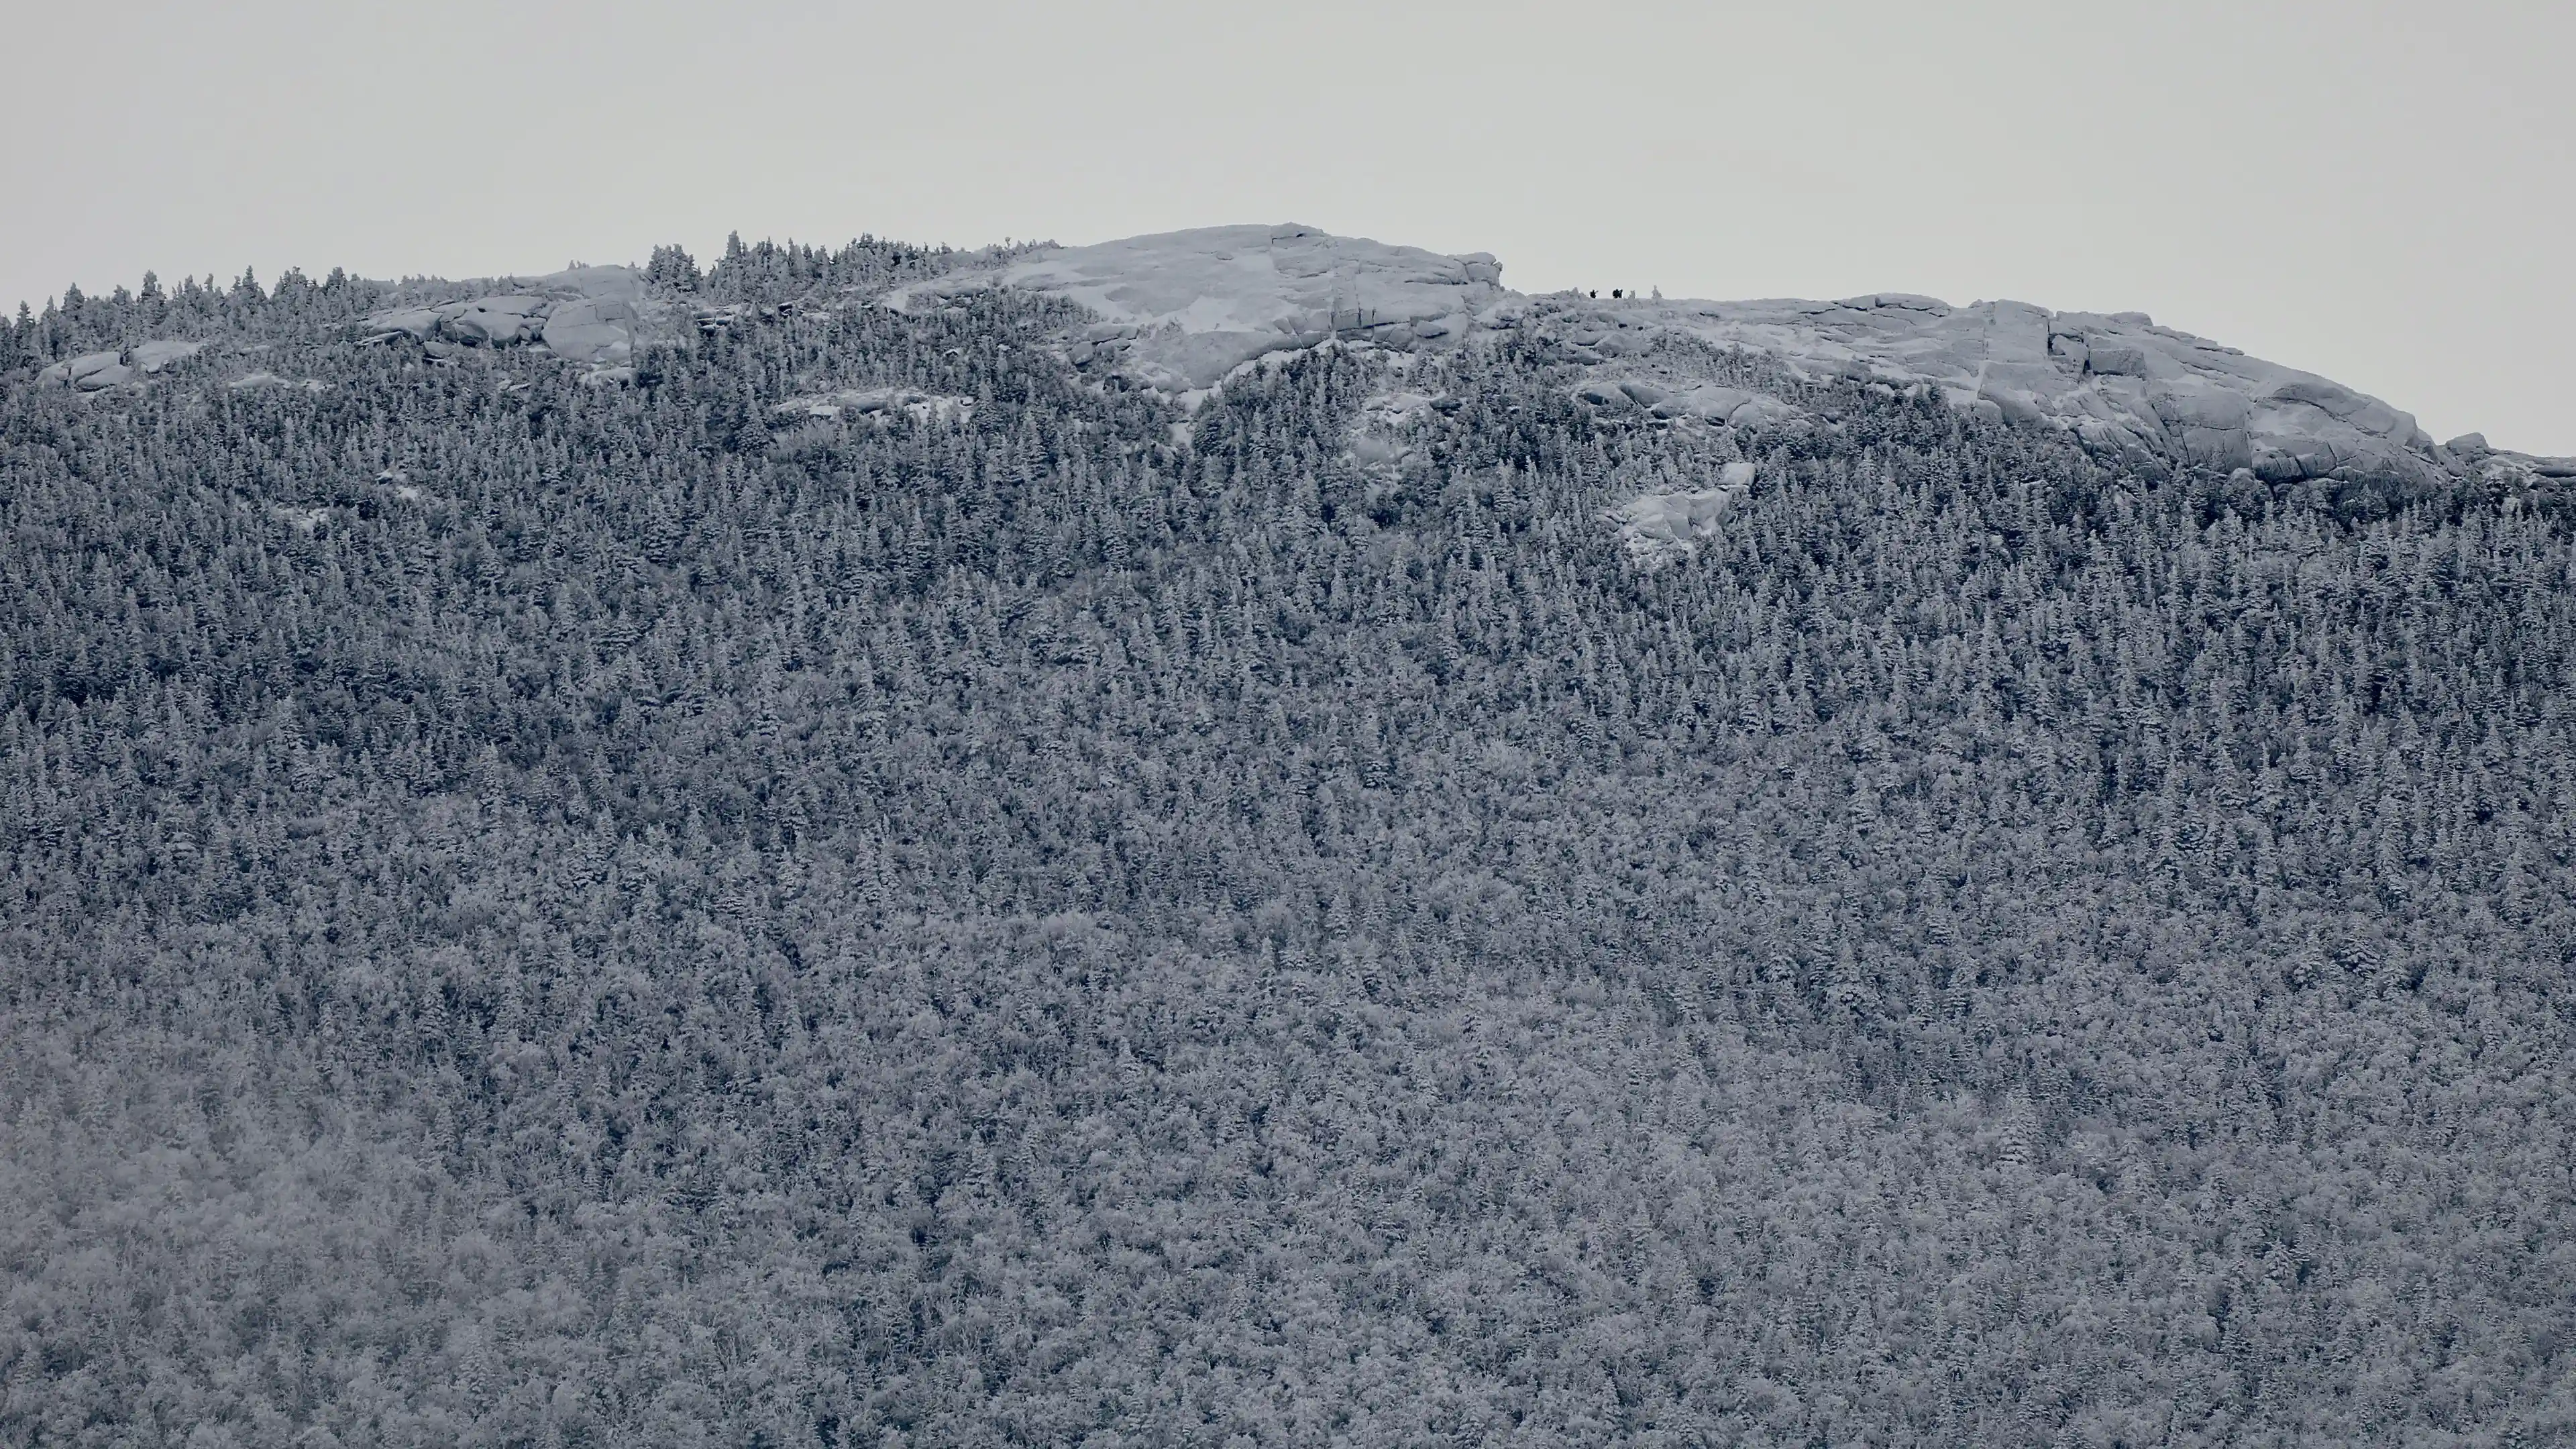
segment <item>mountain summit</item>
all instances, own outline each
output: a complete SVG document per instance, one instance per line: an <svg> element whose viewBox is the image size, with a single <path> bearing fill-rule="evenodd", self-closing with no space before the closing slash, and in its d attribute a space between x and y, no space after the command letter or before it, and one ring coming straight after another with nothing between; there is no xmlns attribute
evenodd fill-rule
<svg viewBox="0 0 2576 1449"><path fill-rule="evenodd" d="M1510 292L1496 264L1263 225L1066 248L751 247L498 279L150 281L0 326L0 1444L36 1446L1387 1446L2567 1444L2576 1425L2576 482L2562 463L2430 442L2395 408L2135 318L1903 296L1730 304Z"/></svg>
<svg viewBox="0 0 2576 1449"><path fill-rule="evenodd" d="M1073 248L1048 247L900 290L888 305L912 308L986 287L1021 287L1075 300L1103 320L1078 338L1082 359L1143 383L1179 390L1209 387L1242 363L1342 336L1400 351L1455 346L1477 331L1518 333L1554 342L1651 411L1723 420L1689 364L1690 347L1658 349L1658 342L1703 343L1775 357L1800 377L1936 390L1949 405L2063 430L2106 459L2155 472L2186 465L2251 472L2265 482L2427 480L2437 475L2576 476L2576 462L2494 452L2476 435L2439 446L2405 412L2322 377L2248 357L2239 350L2154 324L2143 314L2062 313L2011 300L1954 307L1931 297L1881 293L1828 302L1789 300L1723 302L1515 293L1499 287L1500 265L1487 253L1447 256L1289 225L1203 228Z"/></svg>
<svg viewBox="0 0 2576 1449"><path fill-rule="evenodd" d="M986 289L1018 289L1073 301L1095 320L1060 339L1071 361L1126 383L1184 395L1204 392L1247 364L1341 339L1403 353L1457 347L1480 333L1518 334L1555 344L1589 368L1590 396L1613 407L1615 394L1660 417L1726 422L1750 402L1775 423L1795 411L1706 384L1691 343L1767 355L1804 380L1848 379L1937 395L1953 407L2064 431L2107 462L2158 475L2184 466L2249 473L2263 482L2429 485L2444 477L2492 478L2499 487L2576 476L2576 461L2494 450L2476 433L2438 445L2404 411L2319 376L2263 361L2132 313L2063 313L2012 300L1955 306L1913 294L1723 302L1510 292L1491 254L1445 255L1289 225L1207 227L1075 247L1029 246L987 259L968 253L932 277L898 286L876 300L897 311L928 309ZM365 319L375 342L402 332L431 350L528 342L593 367L593 381L623 380L647 288L638 268L583 267L515 283L502 293L385 309ZM160 370L176 341L64 358L43 373L57 384L92 391Z"/></svg>

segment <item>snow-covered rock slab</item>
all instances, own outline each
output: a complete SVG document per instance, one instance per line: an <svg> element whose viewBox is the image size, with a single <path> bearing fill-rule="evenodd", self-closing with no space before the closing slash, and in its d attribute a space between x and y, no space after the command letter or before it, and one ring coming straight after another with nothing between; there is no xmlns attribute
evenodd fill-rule
<svg viewBox="0 0 2576 1449"><path fill-rule="evenodd" d="M2411 415L2316 375L2245 356L2241 351L2152 323L2144 314L2059 313L2013 300L1954 307L1926 296L1882 294L1829 302L1781 299L1734 302L1533 298L1515 320L1599 363L1644 356L1666 334L1776 357L1804 376L1937 385L1954 403L2011 420L2057 426L2112 456L2228 470L2245 467L2272 481L2335 476L2430 476L2444 462Z"/></svg>
<svg viewBox="0 0 2576 1449"><path fill-rule="evenodd" d="M500 347L542 341L548 349L569 360L597 368L623 367L631 360L646 290L641 272L631 266L578 267L527 279L502 279L509 289L473 298L434 305L390 308L367 316L359 325L366 341L380 343L407 336L426 345Z"/></svg>
<svg viewBox="0 0 2576 1449"><path fill-rule="evenodd" d="M2543 481L2576 479L2576 458L2532 455L2492 448L2483 434L2469 433L2445 442L2442 450L2465 468L2492 483L2511 488L2527 488Z"/></svg>
<svg viewBox="0 0 2576 1449"><path fill-rule="evenodd" d="M1077 363L1106 362L1135 380L1174 391L1209 387L1246 361L1345 335L1401 348L1464 339L1478 314L1502 298L1499 263L1484 253L1454 257L1291 225L1218 227L1145 236L1078 248L1052 248L991 268L972 268L897 290L884 300L896 310L918 311L988 287L1017 287L1067 298L1099 314L1103 323L1073 341Z"/></svg>
<svg viewBox="0 0 2576 1449"><path fill-rule="evenodd" d="M533 339L543 325L550 306L546 298L520 295L484 298L456 306L453 311L446 311L442 319L449 334L459 340L483 345L498 346Z"/></svg>
<svg viewBox="0 0 2576 1449"><path fill-rule="evenodd" d="M555 306L543 322L542 337L549 349L568 359L603 367L624 366L632 356L634 329L639 319L635 306L625 299L612 297L572 301Z"/></svg>
<svg viewBox="0 0 2576 1449"><path fill-rule="evenodd" d="M48 367L39 374L40 380L85 391L99 391L126 382L131 375L131 369L124 364L121 352L103 351L79 355Z"/></svg>
<svg viewBox="0 0 2576 1449"><path fill-rule="evenodd" d="M38 372L39 381L87 392L103 391L133 381L140 376L158 373L202 350L203 342L151 340L127 350L92 352L56 363Z"/></svg>
<svg viewBox="0 0 2576 1449"><path fill-rule="evenodd" d="M1958 306L1917 294L1879 293L1833 301L1781 299L1728 302L1519 295L1499 286L1500 266L1487 254L1449 256L1291 225L1210 227L1027 254L903 287L883 300L898 311L925 312L987 287L1019 287L1079 302L1100 320L1067 340L1074 361L1176 394L1210 387L1243 362L1344 337L1402 349L1454 345L1495 329L1521 329L1561 343L1571 358L1600 367L1585 399L1601 408L1750 429L1794 419L1794 406L1646 363L1667 336L1768 355L1806 377L1936 387L1956 406L2010 421L2061 428L2102 456L2149 468L2247 469L2272 482L2314 478L2429 478L2468 471L2466 463L2434 445L2407 413L2326 379L2153 323L2141 313L2064 313L2009 299Z"/></svg>

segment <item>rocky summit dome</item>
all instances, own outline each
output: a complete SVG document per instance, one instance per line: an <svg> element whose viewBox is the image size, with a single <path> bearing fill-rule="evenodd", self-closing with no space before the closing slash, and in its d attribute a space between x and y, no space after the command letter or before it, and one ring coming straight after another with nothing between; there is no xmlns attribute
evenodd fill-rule
<svg viewBox="0 0 2576 1449"><path fill-rule="evenodd" d="M1957 305L1905 293L1824 300L1707 301L1520 294L1500 286L1501 266L1490 254L1445 255L1292 225L1197 228L1071 248L1049 246L898 289L886 305L912 310L998 286L1042 292L1078 303L1100 320L1069 338L1078 360L1136 383L1175 392L1211 387L1242 363L1339 339L1403 351L1459 346L1478 333L1522 334L1557 343L1606 383L1640 382L1694 414L1692 351L1656 345L1683 339L1775 357L1800 376L1929 388L1960 408L2065 431L2108 460L2162 471L2182 466L2249 471L2264 481L2404 479L2495 470L2564 476L2565 461L2494 452L2474 435L2457 448L2438 446L2405 411L2327 379L2154 323L2142 313L2066 313L2015 300Z"/></svg>

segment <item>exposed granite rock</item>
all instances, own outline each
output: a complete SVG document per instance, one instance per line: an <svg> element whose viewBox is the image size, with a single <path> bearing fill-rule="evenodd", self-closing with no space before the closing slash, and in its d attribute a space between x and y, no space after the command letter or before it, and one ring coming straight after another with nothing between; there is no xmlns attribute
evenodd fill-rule
<svg viewBox="0 0 2576 1449"><path fill-rule="evenodd" d="M85 354L48 366L37 375L41 381L85 392L104 391L162 371L197 354L205 346L201 341L151 340L122 351L102 351Z"/></svg>
<svg viewBox="0 0 2576 1449"><path fill-rule="evenodd" d="M1701 541L1715 536L1732 508L1746 496L1755 477L1751 464L1739 462L1726 465L1715 488L1638 495L1608 512L1607 517L1632 556L1649 561L1692 553Z"/></svg>
<svg viewBox="0 0 2576 1449"><path fill-rule="evenodd" d="M521 281L509 291L441 304L397 307L371 314L359 324L368 343L385 343L404 336L420 343L433 359L453 358L458 347L503 347L542 342L548 350L569 360L598 368L624 367L632 359L645 291L641 273L631 267L580 267Z"/></svg>
<svg viewBox="0 0 2576 1449"><path fill-rule="evenodd" d="M1286 225L1222 227L1138 237L1088 247L1051 249L991 268L972 268L897 290L884 299L895 310L922 310L991 286L1023 287L1069 298L1099 314L1103 323L1067 343L1076 365L1102 367L1142 384L1178 391L1210 387L1243 362L1339 337L1401 350L1457 343L1474 330L1476 314L1506 296L1497 285L1501 266L1488 254L1449 256Z"/></svg>
<svg viewBox="0 0 2576 1449"><path fill-rule="evenodd" d="M1614 364L1647 357L1669 336L1772 355L1805 377L1937 388L1952 405L2001 421L2062 429L2107 458L2156 469L2246 470L2272 483L2310 479L2426 483L2464 472L2453 451L2437 449L2408 413L2313 374L2248 357L2239 350L2155 324L2145 313L2062 313L2010 299L1958 307L1918 294L1879 293L1833 301L1775 300L1724 302L1517 295L1499 287L1500 267L1487 255L1447 256L1290 226L1183 231L1039 253L909 286L884 299L899 311L925 308L982 288L1017 285L1088 306L1101 320L1065 342L1075 362L1173 392L1208 387L1246 360L1337 339L1403 350L1466 343L1480 332L1513 328L1560 345L1569 359L1604 369L1576 390L1585 405L1667 419L1690 417L1742 426L1785 421L1796 409L1707 383L1612 373Z"/></svg>

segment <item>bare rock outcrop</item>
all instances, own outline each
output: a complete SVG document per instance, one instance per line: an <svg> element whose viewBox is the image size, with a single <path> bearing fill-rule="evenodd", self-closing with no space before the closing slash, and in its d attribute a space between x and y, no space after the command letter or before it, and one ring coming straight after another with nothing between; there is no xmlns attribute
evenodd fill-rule
<svg viewBox="0 0 2576 1449"><path fill-rule="evenodd" d="M1954 406L2003 421L2060 429L2108 460L2154 470L2248 471L2273 484L2315 479L2425 483L2471 471L2455 451L2437 447L2407 412L2333 382L2154 322L2146 314L2058 312L2012 299L1957 306L1920 294L1878 293L1832 301L1783 299L1725 302L1509 293L1500 286L1500 268L1488 254L1448 256L1290 225L1205 228L1039 252L906 286L883 299L896 310L922 310L989 287L1022 287L1079 302L1099 319L1064 339L1076 364L1173 392L1210 387L1248 360L1337 340L1401 350L1454 346L1506 328L1555 342L1569 359L1600 370L1577 389L1587 405L1659 418L1762 427L1794 418L1790 404L1639 364L1671 337L1774 357L1799 376L1935 388Z"/></svg>
<svg viewBox="0 0 2576 1449"><path fill-rule="evenodd" d="M516 282L509 290L443 303L397 307L371 314L359 324L366 342L380 344L406 337L422 345L433 358L450 358L461 348L497 348L541 343L551 353L595 369L615 370L631 363L645 295L643 276L635 267L585 266Z"/></svg>
<svg viewBox="0 0 2576 1449"><path fill-rule="evenodd" d="M98 392L137 381L142 377L154 375L195 356L204 346L204 342L162 339L142 342L129 349L94 352L73 357L47 367L38 374L40 381L85 392Z"/></svg>
<svg viewBox="0 0 2576 1449"><path fill-rule="evenodd" d="M1649 562L1692 554L1702 542L1716 536L1730 511L1749 494L1755 470L1746 462L1726 464L1713 488L1641 494L1610 510L1607 518L1632 557Z"/></svg>
<svg viewBox="0 0 2576 1449"><path fill-rule="evenodd" d="M1583 357L1639 356L1666 334L1764 354L1813 379L1856 378L1899 386L1936 385L1954 405L2004 420L2060 428L2111 458L2162 467L2245 468L2275 483L2308 478L2433 478L2445 462L2409 414L2315 375L2245 356L2241 351L2154 324L2143 314L2058 313L2011 300L1956 307L1921 296L1882 294L1828 302L1791 300L1716 302L1529 298L1515 320Z"/></svg>
<svg viewBox="0 0 2576 1449"><path fill-rule="evenodd" d="M1326 233L1308 226L1291 225L1221 227L1144 236L1079 248L1052 248L990 268L971 268L896 290L884 302L897 310L918 310L991 287L1019 287L1065 297L1095 312L1102 321L1067 343L1077 365L1095 367L1174 392L1211 387L1236 367L1264 356L1345 337L1399 350L1454 344L1473 332L1478 314L1503 298L1499 263L1485 253L1451 256Z"/></svg>

